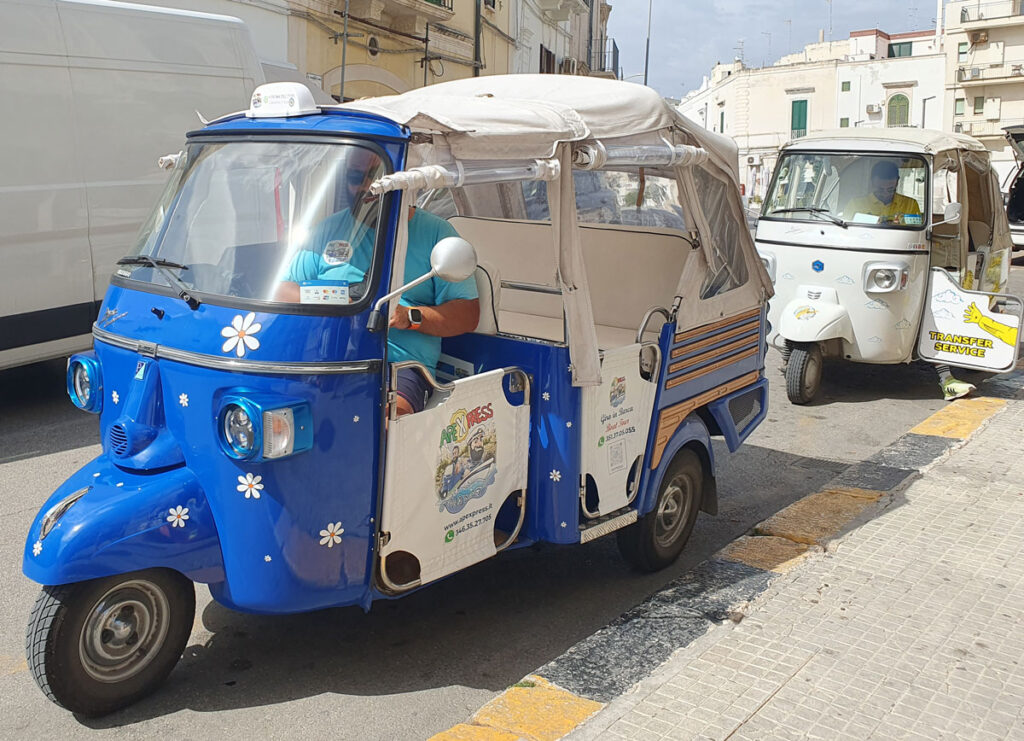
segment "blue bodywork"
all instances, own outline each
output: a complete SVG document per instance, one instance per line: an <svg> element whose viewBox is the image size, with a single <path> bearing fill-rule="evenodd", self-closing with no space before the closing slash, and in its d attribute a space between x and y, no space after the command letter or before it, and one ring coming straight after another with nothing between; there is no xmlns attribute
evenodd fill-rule
<svg viewBox="0 0 1024 741"><path fill-rule="evenodd" d="M175 296L114 281L101 307L94 356L102 371L100 425L103 453L67 480L45 504L29 530L22 569L29 578L51 586L152 567L169 567L208 584L216 600L238 610L266 613L302 612L337 605L368 604L382 596L373 579L384 444L387 367L385 335L367 331L368 310L354 316L319 316L278 313L205 301L195 310ZM581 519L578 487L554 487L548 473L557 469L568 482L579 482L581 391L571 385L567 346L523 338L472 334L444 340L444 352L473 361L477 372L516 365L531 375L531 413L527 516L516 547L539 541L564 544L579 543ZM732 450L764 416L764 316L759 316L752 334L759 352L700 374L695 380L673 385L673 363L701 355L686 352L671 323L663 327L660 343L663 359L654 415L753 371L761 380L697 409L676 428L654 467L645 466L636 505L641 515L652 509L663 473L680 447L696 447L713 473L711 434L723 434ZM313 448L281 459L256 462L232 459L222 450L217 418L226 398L248 395L307 404L312 411ZM403 169L408 130L367 114L334 111L290 119L248 119L241 115L214 123L189 137L243 137L254 133L370 139L383 147L394 170ZM230 366L236 353L224 350L224 331L246 319L251 310L259 347L247 349L238 368ZM398 199L394 199L387 217L388 234L376 296L385 294L392 273L391 250L398 222ZM253 363L351 363L355 368L344 372L282 372ZM728 404L754 388L761 412L737 429ZM85 493L42 535L47 513L83 489ZM645 460L653 461L657 425L653 422ZM341 527L345 537L331 542L331 533ZM729 339L710 347L730 349Z"/></svg>

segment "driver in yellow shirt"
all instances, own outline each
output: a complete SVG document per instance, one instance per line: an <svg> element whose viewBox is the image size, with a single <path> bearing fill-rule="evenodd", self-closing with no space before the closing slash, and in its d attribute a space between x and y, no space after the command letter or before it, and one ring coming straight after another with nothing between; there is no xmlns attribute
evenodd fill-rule
<svg viewBox="0 0 1024 741"><path fill-rule="evenodd" d="M899 177L898 167L891 160L881 160L875 164L871 171L870 186L871 192L867 195L852 199L845 208L845 214L852 218L856 213L879 216L879 223L888 223L921 225L923 222L920 209L915 199L896 193Z"/></svg>

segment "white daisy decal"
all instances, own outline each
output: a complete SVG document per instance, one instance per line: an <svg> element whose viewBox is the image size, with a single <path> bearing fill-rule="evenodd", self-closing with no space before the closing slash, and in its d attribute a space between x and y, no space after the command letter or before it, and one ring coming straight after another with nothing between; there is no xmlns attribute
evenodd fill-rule
<svg viewBox="0 0 1024 741"><path fill-rule="evenodd" d="M38 556L41 552L42 548L42 545L40 541L36 541L33 546L32 551L34 556Z"/></svg>
<svg viewBox="0 0 1024 741"><path fill-rule="evenodd" d="M119 395L117 391L113 390L111 395L112 401L116 406L119 402Z"/></svg>
<svg viewBox="0 0 1024 741"><path fill-rule="evenodd" d="M319 542L320 545L325 545L329 548L332 548L334 544L340 544L342 541L341 535L345 532L341 526L341 522L335 523L328 523L326 529L320 531L321 538Z"/></svg>
<svg viewBox="0 0 1024 741"><path fill-rule="evenodd" d="M545 391L542 395L542 399L545 401L549 401L550 399L550 393Z"/></svg>
<svg viewBox="0 0 1024 741"><path fill-rule="evenodd" d="M254 351L260 347L259 340L253 336L261 329L261 323L255 323L255 312L249 312L244 318L240 315L236 315L229 326L221 329L221 335L227 338L222 347L222 352L228 353L233 350L238 357L243 357L247 348Z"/></svg>
<svg viewBox="0 0 1024 741"><path fill-rule="evenodd" d="M569 428L573 427L572 426L572 422L571 421L567 421L566 423L566 427Z"/></svg>
<svg viewBox="0 0 1024 741"><path fill-rule="evenodd" d="M172 527L185 527L185 521L189 519L188 511L190 509L180 506L170 509L169 514L166 518L167 521L172 523Z"/></svg>
<svg viewBox="0 0 1024 741"><path fill-rule="evenodd" d="M185 393L180 393L178 399L178 403L183 407L189 407L189 396Z"/></svg>
<svg viewBox="0 0 1024 741"><path fill-rule="evenodd" d="M550 479L555 482L559 482L561 478L561 473L557 470L552 470L549 475Z"/></svg>
<svg viewBox="0 0 1024 741"><path fill-rule="evenodd" d="M562 527L560 528L567 528L567 522L563 521L560 526Z"/></svg>
<svg viewBox="0 0 1024 741"><path fill-rule="evenodd" d="M353 423L357 423L360 421L360 417L357 415L356 414L353 418Z"/></svg>
<svg viewBox="0 0 1024 741"><path fill-rule="evenodd" d="M269 562L268 563L272 561L272 559L270 555L265 555L264 558L265 562Z"/></svg>
<svg viewBox="0 0 1024 741"><path fill-rule="evenodd" d="M262 482L262 476L258 475L255 476L251 473L247 473L243 476L237 476L238 484L236 490L244 493L246 499L252 498L255 499L260 499L260 493L264 488Z"/></svg>

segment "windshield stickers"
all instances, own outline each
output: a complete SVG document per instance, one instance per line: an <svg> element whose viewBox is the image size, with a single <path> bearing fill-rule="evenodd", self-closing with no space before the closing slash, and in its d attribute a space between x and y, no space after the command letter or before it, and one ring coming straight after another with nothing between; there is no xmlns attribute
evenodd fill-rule
<svg viewBox="0 0 1024 741"><path fill-rule="evenodd" d="M304 304L320 303L325 304L349 304L351 299L348 280L308 280L300 282L300 302Z"/></svg>
<svg viewBox="0 0 1024 741"><path fill-rule="evenodd" d="M489 403L468 410L460 409L451 416L449 424L441 430L437 465L435 471L435 485L439 501L439 511L447 510L451 514L459 513L471 499L482 498L497 476L497 435L493 418L493 405Z"/></svg>

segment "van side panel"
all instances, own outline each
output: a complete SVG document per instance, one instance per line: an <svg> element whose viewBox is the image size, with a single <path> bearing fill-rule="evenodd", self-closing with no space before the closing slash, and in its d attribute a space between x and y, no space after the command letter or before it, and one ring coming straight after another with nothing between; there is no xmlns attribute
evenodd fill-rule
<svg viewBox="0 0 1024 741"><path fill-rule="evenodd" d="M102 299L114 262L132 248L138 228L159 196L168 175L156 167L158 157L182 148L185 132L201 126L197 111L208 119L247 107L253 84L252 73L242 65L235 34L246 27L237 22L207 19L190 15L128 10L114 6L59 2L58 7L66 40L90 220L89 233L95 268L95 298Z"/></svg>
<svg viewBox="0 0 1024 741"><path fill-rule="evenodd" d="M15 348L87 332L95 314L93 272L87 235L88 217L80 164L73 134L74 111L70 79L57 11L52 3L0 0L0 86L5 98L4 115L0 117L0 144L3 164L0 173L0 368L35 359L32 354Z"/></svg>

